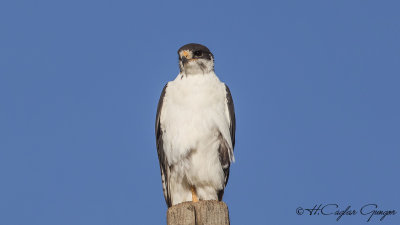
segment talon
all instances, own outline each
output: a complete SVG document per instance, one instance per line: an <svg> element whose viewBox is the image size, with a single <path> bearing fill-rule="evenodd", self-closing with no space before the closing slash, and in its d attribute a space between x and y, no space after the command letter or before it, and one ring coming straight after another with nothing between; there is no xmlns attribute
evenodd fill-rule
<svg viewBox="0 0 400 225"><path fill-rule="evenodd" d="M192 185L191 189L192 195L192 202L198 202L199 200L196 194L196 191L194 187Z"/></svg>

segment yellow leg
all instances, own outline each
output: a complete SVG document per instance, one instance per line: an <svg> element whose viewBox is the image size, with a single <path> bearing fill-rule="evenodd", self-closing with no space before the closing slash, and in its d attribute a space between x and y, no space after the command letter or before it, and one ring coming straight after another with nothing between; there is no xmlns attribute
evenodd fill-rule
<svg viewBox="0 0 400 225"><path fill-rule="evenodd" d="M194 187L191 187L192 197L192 201L194 202L198 202L199 200L196 194L196 191Z"/></svg>

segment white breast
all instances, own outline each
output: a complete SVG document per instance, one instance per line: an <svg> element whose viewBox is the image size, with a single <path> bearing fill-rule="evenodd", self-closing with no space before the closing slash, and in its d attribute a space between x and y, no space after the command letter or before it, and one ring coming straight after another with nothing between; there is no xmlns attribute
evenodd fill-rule
<svg viewBox="0 0 400 225"><path fill-rule="evenodd" d="M164 149L169 163L174 164L187 155L191 150L196 149L200 145L218 136L218 132L225 134L229 134L229 124L226 115L226 96L225 87L223 83L219 81L215 74L205 74L193 75L185 77L178 76L175 80L168 83L164 99L163 108L161 114L161 128L163 132Z"/></svg>

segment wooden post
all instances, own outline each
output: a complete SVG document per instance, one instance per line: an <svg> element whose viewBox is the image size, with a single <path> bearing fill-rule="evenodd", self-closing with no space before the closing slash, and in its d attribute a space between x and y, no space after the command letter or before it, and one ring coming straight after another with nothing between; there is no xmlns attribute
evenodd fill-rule
<svg viewBox="0 0 400 225"><path fill-rule="evenodd" d="M167 212L167 225L229 225L229 214L227 205L223 202L212 200L207 201L200 201L195 203L191 202L186 202L178 204L169 208Z"/></svg>

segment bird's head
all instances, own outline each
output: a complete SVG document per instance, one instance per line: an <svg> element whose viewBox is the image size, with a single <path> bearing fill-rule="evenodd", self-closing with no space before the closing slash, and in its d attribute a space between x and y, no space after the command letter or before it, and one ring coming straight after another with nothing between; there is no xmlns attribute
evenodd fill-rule
<svg viewBox="0 0 400 225"><path fill-rule="evenodd" d="M200 44L191 43L183 46L178 50L180 70L182 74L183 73L187 75L196 74L203 74L208 73L214 70L214 57L208 48Z"/></svg>

